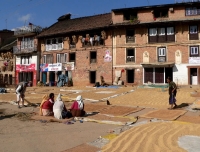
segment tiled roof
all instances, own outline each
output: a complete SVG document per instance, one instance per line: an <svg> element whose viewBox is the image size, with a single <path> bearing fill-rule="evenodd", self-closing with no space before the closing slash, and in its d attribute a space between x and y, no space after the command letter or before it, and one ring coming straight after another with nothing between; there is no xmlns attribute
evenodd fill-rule
<svg viewBox="0 0 200 152"><path fill-rule="evenodd" d="M52 35L66 33L81 31L83 31L88 30L101 28L110 26L112 24L112 20L111 13L105 13L107 14L103 14L91 16L79 18L71 19L62 20L57 22L48 28L38 35L38 37L50 36Z"/></svg>

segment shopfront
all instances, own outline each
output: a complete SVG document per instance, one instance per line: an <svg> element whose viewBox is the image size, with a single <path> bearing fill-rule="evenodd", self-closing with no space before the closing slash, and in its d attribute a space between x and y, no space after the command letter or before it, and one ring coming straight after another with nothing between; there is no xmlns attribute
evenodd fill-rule
<svg viewBox="0 0 200 152"><path fill-rule="evenodd" d="M29 85L32 86L36 86L37 81L36 78L36 72L37 74L35 63L31 63L33 64L26 65L16 64L16 84L18 84L20 82L24 81L29 82Z"/></svg>

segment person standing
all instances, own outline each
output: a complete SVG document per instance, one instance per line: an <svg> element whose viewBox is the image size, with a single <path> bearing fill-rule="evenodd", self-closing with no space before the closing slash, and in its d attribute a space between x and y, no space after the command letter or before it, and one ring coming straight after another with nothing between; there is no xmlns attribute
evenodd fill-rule
<svg viewBox="0 0 200 152"><path fill-rule="evenodd" d="M17 98L18 108L22 108L20 106L20 101L22 101L22 107L24 107L24 101L26 88L28 83L26 82L21 82L17 85L16 90Z"/></svg>
<svg viewBox="0 0 200 152"><path fill-rule="evenodd" d="M171 77L169 77L168 76L167 81L169 85L169 103L171 106L170 110L171 109L178 107L177 106L176 101L176 97L175 99L177 92L177 88L176 84L172 81ZM173 106L174 104L174 108Z"/></svg>

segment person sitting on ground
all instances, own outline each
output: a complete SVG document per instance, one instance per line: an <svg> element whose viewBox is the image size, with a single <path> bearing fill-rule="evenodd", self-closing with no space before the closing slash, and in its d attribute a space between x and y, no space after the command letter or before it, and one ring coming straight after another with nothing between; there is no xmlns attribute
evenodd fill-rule
<svg viewBox="0 0 200 152"><path fill-rule="evenodd" d="M54 99L54 93L50 93L48 100L45 101L42 105L42 115L45 116L52 116L53 115L53 111Z"/></svg>
<svg viewBox="0 0 200 152"><path fill-rule="evenodd" d="M20 99L22 102L22 107L24 107L24 101L26 89L28 83L26 82L21 82L17 85L16 90L17 98L18 108L22 108L20 106Z"/></svg>
<svg viewBox="0 0 200 152"><path fill-rule="evenodd" d="M53 106L53 110L54 116L55 118L60 119L70 118L71 117L71 113L67 110L63 101L62 102L61 94L59 93L55 102Z"/></svg>
<svg viewBox="0 0 200 152"><path fill-rule="evenodd" d="M42 116L43 116L42 109L43 104L49 99L49 95L47 93L45 96L44 94L42 101L40 105L39 115Z"/></svg>
<svg viewBox="0 0 200 152"><path fill-rule="evenodd" d="M106 86L107 88L108 85L105 81L103 76L100 76L101 84L101 86Z"/></svg>
<svg viewBox="0 0 200 152"><path fill-rule="evenodd" d="M85 115L84 107L84 103L81 95L78 95L76 99L77 100L73 102L75 103L73 103L70 110L73 117L80 117Z"/></svg>

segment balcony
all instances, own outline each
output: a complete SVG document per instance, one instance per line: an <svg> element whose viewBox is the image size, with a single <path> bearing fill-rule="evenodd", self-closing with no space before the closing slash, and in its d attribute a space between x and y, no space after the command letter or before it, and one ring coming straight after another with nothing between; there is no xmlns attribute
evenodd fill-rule
<svg viewBox="0 0 200 152"><path fill-rule="evenodd" d="M59 43L55 44L47 44L46 47L46 51L57 50L62 50L63 48L63 43Z"/></svg>
<svg viewBox="0 0 200 152"><path fill-rule="evenodd" d="M135 62L135 57L133 56L127 56L126 61L126 63Z"/></svg>
<svg viewBox="0 0 200 152"><path fill-rule="evenodd" d="M26 47L19 45L15 46L13 46L13 53L16 54L27 53L31 53L35 51L37 51L37 45L35 45L32 47Z"/></svg>
<svg viewBox="0 0 200 152"><path fill-rule="evenodd" d="M15 29L14 34L15 36L24 35L28 35L32 33L40 33L42 30L42 28L38 26L32 25L28 25L30 26L25 26L18 28Z"/></svg>

